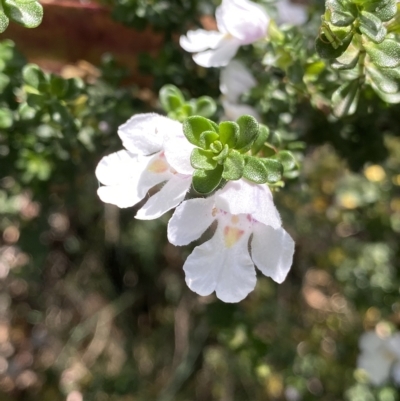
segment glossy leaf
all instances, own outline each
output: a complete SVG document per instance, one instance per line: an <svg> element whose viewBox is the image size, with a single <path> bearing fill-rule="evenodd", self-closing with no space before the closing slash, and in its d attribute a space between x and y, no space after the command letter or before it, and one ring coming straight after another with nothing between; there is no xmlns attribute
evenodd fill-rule
<svg viewBox="0 0 400 401"><path fill-rule="evenodd" d="M243 173L243 177L247 179L252 182L259 184L266 183L274 183L280 180L282 176L283 171L283 167L281 163L277 160L266 158L263 159L250 156L245 156L245 165Z"/></svg>
<svg viewBox="0 0 400 401"><path fill-rule="evenodd" d="M383 41L386 35L386 30L381 21L378 17L371 13L364 11L362 11L360 15L360 25L359 27L360 31L370 39L377 43L379 43Z"/></svg>
<svg viewBox="0 0 400 401"><path fill-rule="evenodd" d="M331 27L328 23L326 32L321 31L315 42L316 50L321 58L330 59L334 59L339 57L344 53L351 42L353 37L353 35L349 29L345 28L337 28ZM331 36L330 38L327 36Z"/></svg>
<svg viewBox="0 0 400 401"><path fill-rule="evenodd" d="M22 25L27 28L33 28L38 26L42 22L43 14L43 8L40 3L34 0L5 0L3 2L6 15L12 20Z"/></svg>
<svg viewBox="0 0 400 401"><path fill-rule="evenodd" d="M379 90L388 94L392 94L396 93L400 91L400 67L394 68L395 69L387 68L379 68L373 65L366 66L366 71L367 79L370 79L376 86Z"/></svg>
<svg viewBox="0 0 400 401"><path fill-rule="evenodd" d="M1 1L0 4L0 33L4 32L7 28L9 24L9 19L6 15Z"/></svg>
<svg viewBox="0 0 400 401"><path fill-rule="evenodd" d="M365 9L367 11L374 14L379 19L384 22L388 21L394 17L396 13L397 7L397 1L395 0L390 0L386 2L379 1L381 2L373 2L373 3L366 6Z"/></svg>
<svg viewBox="0 0 400 401"><path fill-rule="evenodd" d="M396 67L400 65L400 44L396 41L392 39L387 39L382 42L378 44L371 42L365 42L364 46L368 55L373 63L380 67Z"/></svg>
<svg viewBox="0 0 400 401"><path fill-rule="evenodd" d="M342 85L333 93L332 98L332 105L334 114L338 117L341 117L353 114L356 110L358 102L359 94L359 83L358 79L346 83Z"/></svg>
<svg viewBox="0 0 400 401"><path fill-rule="evenodd" d="M270 132L268 127L260 123L259 128L259 133L256 139L253 144L252 148L251 149L251 153L254 155L258 153L261 150L269 136Z"/></svg>
<svg viewBox="0 0 400 401"><path fill-rule="evenodd" d="M348 47L345 52L332 63L332 67L336 69L341 70L351 69L355 67L359 59L359 53L360 55L359 47L354 45L353 41Z"/></svg>

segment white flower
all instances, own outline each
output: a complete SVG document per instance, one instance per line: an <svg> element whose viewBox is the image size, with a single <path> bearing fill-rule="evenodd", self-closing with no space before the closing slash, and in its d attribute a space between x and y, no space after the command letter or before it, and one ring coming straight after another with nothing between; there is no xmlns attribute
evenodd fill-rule
<svg viewBox="0 0 400 401"><path fill-rule="evenodd" d="M183 200L191 184L193 169L190 164L190 154L193 147L184 136L181 123L160 115L152 113L136 115L119 127L118 133L126 150L122 150L102 158L96 169L96 176L103 185L98 190L98 195L103 202L114 204L122 208L130 207L141 201L152 187L166 181L166 183L159 192L152 196L137 213L136 218L143 219L155 219L176 206Z"/></svg>
<svg viewBox="0 0 400 401"><path fill-rule="evenodd" d="M279 214L274 205L271 192L266 185L256 185L244 180L229 181L224 188L208 198L198 198L185 201L177 208L168 225L168 239L172 244L180 246L185 245L197 239L215 220L219 223L212 239L195 248L184 264L186 282L191 290L203 296L208 295L215 291L218 298L225 302L238 302L243 299L254 289L256 282L255 264L262 273L279 283L283 282L290 268L294 251L294 242L286 231L282 228ZM251 257L248 250L248 243L251 236Z"/></svg>
<svg viewBox="0 0 400 401"><path fill-rule="evenodd" d="M306 9L304 5L292 3L290 0L278 0L276 3L278 14L278 24L283 24L300 25L304 24L307 20L308 16L307 15Z"/></svg>
<svg viewBox="0 0 400 401"><path fill-rule="evenodd" d="M370 380L373 385L378 386L383 385L391 376L397 385L400 385L400 332L388 337L381 337L376 334L376 332L371 331L363 334L360 338L359 345L361 352L357 361L357 367L366 371Z"/></svg>
<svg viewBox="0 0 400 401"><path fill-rule="evenodd" d="M269 17L261 6L248 0L222 0L222 4L216 9L216 19L218 31L208 31L200 29L195 31L188 31L187 35L180 38L180 44L183 49L189 52L196 53L193 57L194 61L199 65L205 67L219 67L227 65L234 56L240 46L252 43L260 39L265 36L269 22Z"/></svg>
<svg viewBox="0 0 400 401"><path fill-rule="evenodd" d="M257 111L252 107L248 105L238 103L241 95L247 92L258 84L257 83L254 77L241 61L233 60L221 71L220 82L220 90L223 95L222 104L224 108L225 115L224 117L228 120L236 120L241 116L246 114L255 117L259 122L261 118Z"/></svg>

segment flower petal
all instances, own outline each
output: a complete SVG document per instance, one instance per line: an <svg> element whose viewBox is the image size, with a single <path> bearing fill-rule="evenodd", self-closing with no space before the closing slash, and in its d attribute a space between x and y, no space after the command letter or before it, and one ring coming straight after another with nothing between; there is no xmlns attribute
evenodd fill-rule
<svg viewBox="0 0 400 401"><path fill-rule="evenodd" d="M374 385L378 386L383 384L389 379L392 360L386 356L383 352L366 352L358 356L357 362L357 367L364 370L367 373L371 383Z"/></svg>
<svg viewBox="0 0 400 401"><path fill-rule="evenodd" d="M261 185L253 184L243 179L236 181L229 181L223 189L217 192L216 197L216 206L221 209L235 215L242 214L250 214L252 218L266 225L276 228L281 227L281 220L278 212L273 202L272 193L267 185Z"/></svg>
<svg viewBox="0 0 400 401"><path fill-rule="evenodd" d="M135 115L124 124L119 127L118 132L125 148L131 152L143 155L150 155L161 150L162 150L164 142L169 138L182 133L182 124L166 117L153 113Z"/></svg>
<svg viewBox="0 0 400 401"><path fill-rule="evenodd" d="M196 247L192 253L187 259L183 267L186 275L186 282L191 290L203 296L208 295L215 291L218 298L225 302L238 302L245 298L254 288L256 283L256 275L255 270L247 249L247 245L249 234L243 235L239 242L229 248L225 246L224 235L224 227L219 225L213 238L200 246Z"/></svg>
<svg viewBox="0 0 400 401"><path fill-rule="evenodd" d="M231 103L227 101L222 101L222 103L224 110L224 117L228 120L233 121L231 120L236 120L240 117L244 115L250 115L254 117L257 121L261 121L261 117L259 113L252 107L248 105L242 104L237 104Z"/></svg>
<svg viewBox="0 0 400 401"><path fill-rule="evenodd" d="M180 136L177 136L168 140L164 145L164 151L165 157L170 166L177 172L181 174L189 175L193 174L194 170L190 162L190 156L192 151L195 147L188 141L184 135Z"/></svg>
<svg viewBox="0 0 400 401"><path fill-rule="evenodd" d="M179 42L181 47L185 50L192 53L199 52L209 49L215 49L224 36L224 34L220 32L214 31L208 31L201 29L196 30L189 30L185 36L181 36Z"/></svg>
<svg viewBox="0 0 400 401"><path fill-rule="evenodd" d="M292 3L290 0L278 0L276 3L278 14L278 23L281 24L302 25L306 22L308 17L307 14L306 9L304 5Z"/></svg>
<svg viewBox="0 0 400 401"><path fill-rule="evenodd" d="M393 380L397 386L400 386L400 361L395 363L394 364L392 367L392 374Z"/></svg>
<svg viewBox="0 0 400 401"><path fill-rule="evenodd" d="M161 189L158 193L154 194L137 213L135 217L138 219L144 220L155 219L159 217L169 210L177 206L184 198L191 185L191 176L182 176L177 174L170 179Z"/></svg>
<svg viewBox="0 0 400 401"><path fill-rule="evenodd" d="M240 46L240 42L235 39L231 37L225 37L219 44L217 48L209 50L193 55L194 61L199 65L207 68L210 67L219 67L226 66L235 55L237 51Z"/></svg>
<svg viewBox="0 0 400 401"><path fill-rule="evenodd" d="M189 199L178 206L168 224L168 238L169 242L175 245L180 246L186 245L199 238L210 225L211 225L215 218L213 215L214 197L212 196L206 198Z"/></svg>
<svg viewBox="0 0 400 401"><path fill-rule="evenodd" d="M221 71L220 80L220 90L222 94L224 94L227 100L233 103L237 103L240 96L251 89L257 85L257 83L254 77L244 64L237 60L233 60Z"/></svg>
<svg viewBox="0 0 400 401"><path fill-rule="evenodd" d="M97 191L98 195L103 202L113 204L121 208L125 208L130 207L134 205L144 198L138 194L136 181L128 181L117 185L105 186L99 187Z"/></svg>
<svg viewBox="0 0 400 401"><path fill-rule="evenodd" d="M146 163L146 159L140 158L136 155L124 150L116 152L102 158L96 168L95 174L98 180L105 185L111 185L133 180L137 177L138 180L141 171L145 168Z"/></svg>
<svg viewBox="0 0 400 401"><path fill-rule="evenodd" d="M285 279L289 271L292 264L294 249L294 242L288 233L282 228L273 229L272 227L259 223L255 223L253 227L253 238L251 242L251 252L253 261L258 268L264 275L270 277L278 283L282 283Z"/></svg>
<svg viewBox="0 0 400 401"><path fill-rule="evenodd" d="M269 22L269 17L262 6L259 5L248 0L223 0L221 6L217 7L216 12L216 19L218 28L220 32L227 32L243 44L248 44L252 43L266 35Z"/></svg>

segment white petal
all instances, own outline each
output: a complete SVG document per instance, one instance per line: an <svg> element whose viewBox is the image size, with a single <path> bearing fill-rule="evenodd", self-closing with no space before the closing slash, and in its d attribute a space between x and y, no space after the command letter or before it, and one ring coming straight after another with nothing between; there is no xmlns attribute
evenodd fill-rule
<svg viewBox="0 0 400 401"><path fill-rule="evenodd" d="M387 346L388 350L393 353L397 360L398 359L400 362L400 333L398 332L389 337L387 341Z"/></svg>
<svg viewBox="0 0 400 401"><path fill-rule="evenodd" d="M217 192L216 197L216 206L221 209L235 215L242 214L250 214L252 218L266 225L269 225L274 228L277 228L281 226L281 220L278 212L273 202L272 194L267 185L259 185L251 183L243 179L236 181L229 181L223 189Z"/></svg>
<svg viewBox="0 0 400 401"><path fill-rule="evenodd" d="M288 0L278 0L276 4L277 9L278 13L278 23L281 24L301 25L305 23L308 17L305 6L300 4L295 4Z"/></svg>
<svg viewBox="0 0 400 401"><path fill-rule="evenodd" d="M217 48L209 50L193 55L194 61L199 65L207 68L210 67L219 67L226 66L235 55L237 51L240 46L240 42L235 39L231 37L227 37L222 40L219 44Z"/></svg>
<svg viewBox="0 0 400 401"><path fill-rule="evenodd" d="M359 348L363 351L375 353L373 352L380 352L380 351L386 342L387 338L384 339L378 336L375 331L369 331L364 333L360 336L359 343Z"/></svg>
<svg viewBox="0 0 400 401"><path fill-rule="evenodd" d="M278 283L282 283L285 279L289 271L292 264L294 249L294 242L288 233L282 228L273 229L272 227L259 223L255 223L253 227L253 238L251 242L251 250L252 258L255 264L263 274L271 278Z"/></svg>
<svg viewBox="0 0 400 401"><path fill-rule="evenodd" d="M222 32L227 32L240 41L242 45L252 43L266 35L269 22L269 17L262 6L259 5L248 0L223 0L221 6L218 7L216 11L216 18L218 29Z"/></svg>
<svg viewBox="0 0 400 401"><path fill-rule="evenodd" d="M128 181L118 185L107 186L103 186L97 189L98 195L103 202L113 204L121 208L125 208L130 207L134 205L144 198L138 193L137 188L137 181Z"/></svg>
<svg viewBox="0 0 400 401"><path fill-rule="evenodd" d="M119 127L118 132L125 148L131 152L144 155L149 155L162 150L164 142L169 138L176 135L182 134L182 127L181 123L160 115L153 113L135 115L124 124Z"/></svg>
<svg viewBox="0 0 400 401"><path fill-rule="evenodd" d="M220 80L220 90L225 96L227 100L233 103L237 103L238 100L241 95L249 91L249 90L257 85L257 83L254 77L244 64L237 60L233 60L221 71Z"/></svg>
<svg viewBox="0 0 400 401"><path fill-rule="evenodd" d="M170 179L162 188L159 192L153 195L137 213L135 218L144 220L155 219L159 217L169 210L177 206L184 198L191 185L191 176L181 176L177 174Z"/></svg>
<svg viewBox="0 0 400 401"><path fill-rule="evenodd" d="M180 44L183 49L187 51L192 53L199 52L209 49L213 49L217 47L219 42L221 41L225 34L215 31L208 31L200 29L196 30L191 30L187 32L186 36L180 36Z"/></svg>
<svg viewBox="0 0 400 401"><path fill-rule="evenodd" d="M360 355L357 360L357 364L358 368L365 370L368 375L370 382L375 385L379 386L385 383L389 378L392 360L386 357L383 352L369 353L365 352Z"/></svg>
<svg viewBox="0 0 400 401"><path fill-rule="evenodd" d="M178 173L188 175L192 175L194 170L190 162L190 157L194 147L186 138L183 134L182 136L177 136L168 140L164 145L164 151L165 157L171 167Z"/></svg>
<svg viewBox="0 0 400 401"><path fill-rule="evenodd" d="M236 120L240 117L244 115L250 115L254 117L257 121L261 121L261 117L257 111L252 107L248 105L242 104L236 104L225 101L221 101L224 109L224 117L228 120L233 121L231 120Z"/></svg>
<svg viewBox="0 0 400 401"><path fill-rule="evenodd" d="M392 368L392 376L394 381L396 385L400 386L400 361L394 364Z"/></svg>
<svg viewBox="0 0 400 401"><path fill-rule="evenodd" d="M247 233L242 237L240 241L230 248L225 247L224 238L223 227L218 226L217 230L213 238L195 249L187 259L184 265L184 269L186 276L186 282L191 290L203 296L208 295L215 291L218 298L225 302L238 302L245 298L254 288L256 283L256 275L255 270L247 249L247 243L249 235Z"/></svg>
<svg viewBox="0 0 400 401"><path fill-rule="evenodd" d="M102 158L96 168L95 174L98 180L105 185L112 185L127 181L138 179L147 162L145 158L140 158L136 155L124 150L122 150L111 154Z"/></svg>
<svg viewBox="0 0 400 401"><path fill-rule="evenodd" d="M175 245L180 246L186 245L199 238L215 219L213 215L214 197L203 198L191 199L178 206L168 224L168 238L169 242Z"/></svg>

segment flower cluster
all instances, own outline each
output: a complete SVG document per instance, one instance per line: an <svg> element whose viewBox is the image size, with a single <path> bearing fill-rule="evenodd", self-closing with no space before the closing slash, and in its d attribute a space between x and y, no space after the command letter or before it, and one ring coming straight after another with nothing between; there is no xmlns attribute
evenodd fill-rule
<svg viewBox="0 0 400 401"><path fill-rule="evenodd" d="M359 344L361 351L357 363L358 368L363 369L367 374L371 383L376 386L380 386L392 378L395 384L400 385L400 331L390 336L381 336L372 331L363 334L360 339Z"/></svg>
<svg viewBox="0 0 400 401"><path fill-rule="evenodd" d="M196 148L187 139L188 133L184 132L182 124L166 117L151 113L137 115L121 126L118 132L125 149L104 157L96 168L96 176L103 185L97 190L102 201L122 207L133 206L145 198L149 190L161 183L165 183L160 190L151 196L135 215L139 219L155 219L171 209L177 207L168 225L168 238L171 243L178 246L186 245L197 239L216 221L217 225L213 238L195 248L184 264L187 285L200 295L208 295L215 291L218 298L226 302L238 302L254 289L256 282L256 273L254 265L265 275L280 283L284 280L290 268L294 251L294 242L286 231L282 228L279 214L273 203L271 191L266 184L257 184L241 177L219 183L210 196L186 199L196 170L192 166ZM198 137L213 149L217 141L210 143L208 139L224 137L228 142L234 138L229 136L230 131L221 129L218 135L216 125L213 132L207 131ZM218 154L216 165L221 159Z"/></svg>

